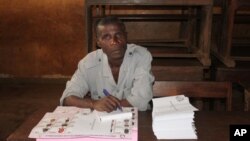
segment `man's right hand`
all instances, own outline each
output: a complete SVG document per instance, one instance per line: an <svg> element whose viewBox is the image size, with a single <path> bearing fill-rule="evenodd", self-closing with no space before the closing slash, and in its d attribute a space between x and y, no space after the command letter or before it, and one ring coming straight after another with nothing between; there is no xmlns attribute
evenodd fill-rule
<svg viewBox="0 0 250 141"><path fill-rule="evenodd" d="M98 111L102 111L111 112L117 109L118 106L120 106L120 100L117 98L111 95L109 96L103 97L103 98L99 100L95 100L91 101L93 102L93 108Z"/></svg>

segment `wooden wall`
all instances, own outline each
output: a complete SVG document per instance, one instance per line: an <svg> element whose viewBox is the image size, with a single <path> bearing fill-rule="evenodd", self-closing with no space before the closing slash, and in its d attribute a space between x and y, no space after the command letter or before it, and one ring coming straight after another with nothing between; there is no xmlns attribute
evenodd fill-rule
<svg viewBox="0 0 250 141"><path fill-rule="evenodd" d="M85 47L84 10L84 0L7 0L0 0L0 77L63 77L71 76L74 72L80 59L85 56L87 52L87 48ZM176 28L180 25L175 23L170 23L160 27L161 23L140 23L129 23L127 24L129 31L129 39L133 36L139 39L143 36L143 38L158 38L157 36L162 36L162 38L172 38L176 36L178 31ZM142 13L146 11L126 9L128 13L133 12ZM138 24L140 24L137 29L132 27ZM160 34L155 34L156 30ZM161 34L163 32L171 34ZM171 28L165 28L169 26Z"/></svg>

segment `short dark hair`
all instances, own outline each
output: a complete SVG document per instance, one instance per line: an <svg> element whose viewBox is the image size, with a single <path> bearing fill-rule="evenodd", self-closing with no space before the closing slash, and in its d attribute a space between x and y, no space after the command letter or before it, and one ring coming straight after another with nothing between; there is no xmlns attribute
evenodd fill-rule
<svg viewBox="0 0 250 141"><path fill-rule="evenodd" d="M102 18L97 21L95 29L96 35L98 38L98 30L100 29L97 29L101 26L102 26L110 24L116 24L120 26L124 32L126 32L126 28L125 25L118 17L114 16L107 16L103 18Z"/></svg>

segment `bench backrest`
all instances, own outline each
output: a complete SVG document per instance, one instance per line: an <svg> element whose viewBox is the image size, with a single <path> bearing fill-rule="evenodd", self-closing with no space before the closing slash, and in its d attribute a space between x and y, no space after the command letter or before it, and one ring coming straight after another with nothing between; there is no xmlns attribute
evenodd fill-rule
<svg viewBox="0 0 250 141"><path fill-rule="evenodd" d="M154 97L160 97L178 95L182 95L182 94L188 97L192 98L196 100L209 99L222 99L220 98L226 99L226 108L229 112L231 110L232 90L231 82L224 82L204 81L156 81L153 86L153 91ZM201 107L197 107L197 108L202 109L202 105Z"/></svg>

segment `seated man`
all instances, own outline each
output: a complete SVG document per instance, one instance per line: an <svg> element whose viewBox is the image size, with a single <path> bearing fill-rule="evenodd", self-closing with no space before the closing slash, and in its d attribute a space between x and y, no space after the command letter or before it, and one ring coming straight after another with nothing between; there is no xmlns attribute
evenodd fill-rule
<svg viewBox="0 0 250 141"><path fill-rule="evenodd" d="M147 110L148 103L152 98L152 86L154 79L153 75L151 73L151 67L152 57L148 50L135 44L127 44L127 34L125 26L118 18L110 16L102 19L98 22L96 27L97 45L102 49L98 49L90 53L79 62L78 68L72 77L70 81L68 81L66 87L60 100L60 105L71 106L75 106L83 108L89 108L101 111L111 112L121 106L126 107L137 107L141 111ZM103 92L104 88L110 94L106 95ZM91 97L86 96L89 91L91 96Z"/></svg>

